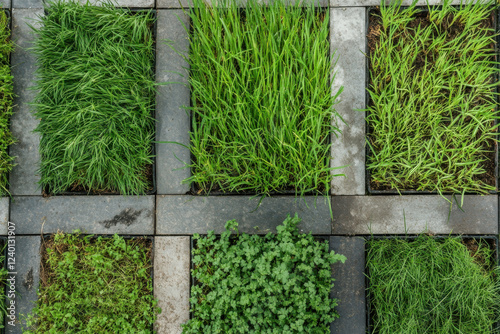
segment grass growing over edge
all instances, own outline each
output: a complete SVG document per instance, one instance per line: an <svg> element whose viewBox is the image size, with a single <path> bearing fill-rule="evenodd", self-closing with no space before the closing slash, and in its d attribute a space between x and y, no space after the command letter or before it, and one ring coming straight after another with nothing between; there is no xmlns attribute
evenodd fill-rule
<svg viewBox="0 0 500 334"><path fill-rule="evenodd" d="M155 20L151 11L133 13L127 9L115 8L109 3L103 3L101 7L80 4L72 0L68 2L50 2L46 8L48 15L40 17L42 24L40 28L32 28L38 37L32 50L37 57L38 77L36 88L39 92L35 101L36 115L42 120L36 130L41 134L40 146L41 162L40 173L42 190L47 186L52 193L64 192L69 189L82 188L87 191L107 191L125 194L142 194L150 189L148 166L153 165L152 144L154 134L155 81L154 74L154 42L151 28Z"/></svg>
<svg viewBox="0 0 500 334"><path fill-rule="evenodd" d="M371 318L375 334L392 334L403 333L407 334L436 333L448 334L459 333L477 333L492 334L495 323L499 320L500 302L500 286L494 253L484 241L477 244L477 250L470 250L461 242L461 238L447 238L438 240L428 236L422 235L410 242L402 239L367 239L367 256L366 261L370 279L369 292L373 316Z"/></svg>
<svg viewBox="0 0 500 334"><path fill-rule="evenodd" d="M0 8L0 196L8 194L8 176L13 167L13 162L14 158L9 156L8 151L8 147L15 142L9 129L10 119L13 113L13 78L11 74L10 63L10 54L13 50L14 46L10 38L11 34L9 26L9 19L4 10Z"/></svg>
<svg viewBox="0 0 500 334"><path fill-rule="evenodd" d="M41 284L38 294L39 298L32 314L28 316L27 323L29 330L24 334L48 333L150 333L158 312L157 302L153 297L152 278L150 274L152 245L147 239L135 238L127 240L117 235L110 238L98 237L92 241L92 235L82 236L78 233L72 234L57 233L49 240L43 242Z"/></svg>
<svg viewBox="0 0 500 334"><path fill-rule="evenodd" d="M368 107L368 123L372 130L367 140L372 152L366 166L370 169L372 182L384 188L403 190L421 190L458 193L469 192L486 193L494 188L495 175L485 175L488 163L494 163L498 113L496 109L498 62L494 60L494 42L495 32L482 24L489 19L496 1L481 1L476 6L470 2L455 9L446 0L442 9L429 8L430 25L419 25L413 16L420 11L414 6L401 11L398 5L380 7L381 27L368 32L380 38L369 59L371 80L368 91L372 102Z"/></svg>
<svg viewBox="0 0 500 334"><path fill-rule="evenodd" d="M338 116L333 107L335 101L342 89L333 96L330 82L333 78L333 62L330 57L329 32L329 11L317 11L314 7L304 8L298 5L285 6L284 1L278 0L269 5L258 4L256 0L248 0L245 10L241 10L234 1L223 1L212 7L202 0L193 0L193 9L184 11L192 20L189 32L190 46L189 58L192 113L191 150L193 160L191 166L192 176L184 181L197 184L204 193L213 190L228 192L253 192L259 194L291 190L301 195L308 192L328 193L333 176L330 164L330 135L340 133L335 124Z"/></svg>
<svg viewBox="0 0 500 334"><path fill-rule="evenodd" d="M194 316L187 324L183 325L183 333L310 333L329 333L330 325L338 316L334 309L337 305L337 299L329 299L334 280L331 276L331 265L339 261L345 263L346 257L329 250L328 242L316 241L312 234L300 234L296 225L301 221L296 214L294 218L288 217L277 229L277 234L270 233L265 236L242 234L232 238L231 231L237 231L238 223L233 220L226 223L226 229L218 239L211 230L207 236L201 237L196 233L193 237L197 244L193 248L193 265L192 276L200 283L191 287L191 310Z"/></svg>

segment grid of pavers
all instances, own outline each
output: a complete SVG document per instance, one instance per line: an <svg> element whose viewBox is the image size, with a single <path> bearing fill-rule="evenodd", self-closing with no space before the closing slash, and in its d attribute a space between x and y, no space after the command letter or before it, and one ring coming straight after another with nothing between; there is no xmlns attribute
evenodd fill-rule
<svg viewBox="0 0 500 334"><path fill-rule="evenodd" d="M38 152L39 136L32 132L39 121L32 115L28 104L36 93L30 87L34 78L35 60L26 49L34 37L26 23L36 24L36 17L43 15L42 0L0 1L4 7L12 9L12 37L18 46L12 57L16 112L12 120L12 131L17 140L9 152L17 158L17 165L10 177L11 198L0 198L0 235L7 235L7 220L16 223L17 244L16 259L18 278L17 313L26 314L32 309L39 280L40 250L40 235L58 231L71 232L76 229L93 234L149 235L155 236L154 263L154 292L163 311L159 317L157 327L159 333L181 333L180 325L189 319L190 263L190 236L194 233L205 234L208 230L223 231L226 220L237 219L242 232L263 234L274 230L287 215L297 212L303 221L299 227L304 232L330 236L330 248L348 257L346 263L333 265L332 273L337 282L331 296L340 299L338 310L340 317L332 325L332 333L366 333L364 258L365 253L363 236L371 234L390 234L419 233L425 230L435 234L498 235L498 195L483 196L467 195L462 211L455 205L450 213L450 205L438 195L384 196L368 196L365 181L365 114L355 110L365 108L366 40L367 6L377 6L380 0L335 0L315 2L330 9L330 33L332 54L336 49L338 57L334 87L345 86L337 110L347 123L340 138L333 138L332 154L335 166L350 165L344 171L346 178L333 178L330 204L324 197L297 199L293 196L279 196L265 199L256 211L260 199L247 196L191 196L187 185L180 182L191 175L179 160L189 161L190 151L180 145L157 144L156 175L157 194L142 196L62 196L42 197L36 173L40 157ZM156 111L156 140L173 141L189 145L190 120L182 106L189 105L189 86L176 84L158 87ZM183 25L189 23L181 7L189 3L185 0L118 0L118 6L157 8L157 41L171 40L177 48L187 53L189 44ZM163 43L157 42L156 74L158 82L174 81L187 83L187 65L184 59ZM21 333L21 326L9 327L6 333Z"/></svg>

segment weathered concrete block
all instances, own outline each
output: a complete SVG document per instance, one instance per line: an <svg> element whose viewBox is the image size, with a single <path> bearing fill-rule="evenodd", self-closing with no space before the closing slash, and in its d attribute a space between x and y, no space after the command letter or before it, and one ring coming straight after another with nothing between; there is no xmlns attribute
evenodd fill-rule
<svg viewBox="0 0 500 334"><path fill-rule="evenodd" d="M11 0L1 0L0 3L0 7L3 8L9 8L9 10L12 6Z"/></svg>
<svg viewBox="0 0 500 334"><path fill-rule="evenodd" d="M155 209L154 196L54 196L49 198L16 196L12 201L11 214L11 220L17 224L17 234L30 234L53 233L59 231L70 233L79 228L83 233L100 234L150 235L154 233L154 217Z"/></svg>
<svg viewBox="0 0 500 334"><path fill-rule="evenodd" d="M155 1L153 0L111 0L113 4L117 7L143 8L154 8L155 6ZM100 0L89 0L89 3L93 5L99 6L100 5L106 1ZM78 1L82 4L86 4L87 0L80 0Z"/></svg>
<svg viewBox="0 0 500 334"><path fill-rule="evenodd" d="M332 198L333 210L333 223L332 230L334 235L351 234L417 234L427 231L434 234L498 234L498 196L494 195L481 196L477 195L465 195L464 204L461 211L454 200L450 211L450 204L438 195L411 195L397 196L336 196ZM456 196L456 200L460 203L460 196ZM452 199L451 195L446 198Z"/></svg>
<svg viewBox="0 0 500 334"><path fill-rule="evenodd" d="M15 260L17 273L16 278L16 294L14 299L16 308L16 319L15 326L6 325L6 334L19 334L23 333L21 324L25 325L24 317L31 313L38 298L37 294L40 278L40 250L41 240L40 236L17 236L15 240L16 244Z"/></svg>
<svg viewBox="0 0 500 334"><path fill-rule="evenodd" d="M7 233L7 224L9 220L9 211L10 201L9 197L0 197L0 235L6 235Z"/></svg>
<svg viewBox="0 0 500 334"><path fill-rule="evenodd" d="M332 266L332 275L335 279L332 297L338 299L339 303L336 309L340 317L333 322L331 326L331 334L343 334L347 333L354 334L366 334L366 311L365 288L365 278L364 274L365 264L365 256L364 239L357 237L346 237L332 236L330 239L330 250L334 250L336 253L344 255L347 259L345 263L337 263Z"/></svg>
<svg viewBox="0 0 500 334"><path fill-rule="evenodd" d="M167 141L179 143L188 147L170 143L162 143L156 144L156 162L157 194L184 194L189 191L189 185L180 183L191 175L190 169L184 166L190 163L190 152L188 148L190 144L190 113L182 107L190 105L190 90L188 84L188 65L184 58L173 49L186 56L188 55L189 44L188 35L184 27L189 28L189 18L183 14L183 10L158 10L157 37L157 45L156 78L157 82L175 82L159 86L156 98L157 105L156 110L156 141ZM170 40L171 46L167 45L163 40Z"/></svg>
<svg viewBox="0 0 500 334"><path fill-rule="evenodd" d="M24 9L39 9L43 8L43 4L44 0L11 0L12 2L12 6L13 8Z"/></svg>
<svg viewBox="0 0 500 334"><path fill-rule="evenodd" d="M223 233L226 221L234 219L239 223L239 231L251 234L266 234L270 232L276 232L276 227L282 223L288 215L293 216L296 212L302 220L298 227L304 233L311 232L318 235L331 233L331 221L328 197L306 197L302 199L286 196L264 198L259 206L260 198L254 198L243 196L157 196L157 216L156 233L173 235L198 233L205 234L212 229L217 233Z"/></svg>
<svg viewBox="0 0 500 334"><path fill-rule="evenodd" d="M379 6L380 4L380 0L330 0L330 7L358 7ZM443 2L443 0L428 0L429 5L441 5ZM403 6L408 6L412 4L413 0L403 0L402 3ZM420 6L426 6L428 1L424 0L418 0L417 5ZM451 4L455 5L459 5L461 2L461 0L451 0ZM393 0L384 0L387 5L395 1Z"/></svg>
<svg viewBox="0 0 500 334"><path fill-rule="evenodd" d="M335 53L334 59L338 59L335 68L335 76L332 87L332 94L336 94L341 86L345 88L337 100L338 104L334 107L346 123L339 121L338 125L342 133L337 137L332 134L332 162L334 167L348 166L340 170L332 170L334 174L343 173L346 177L335 177L332 181L332 195L365 195L365 113L357 110L365 108L365 98L366 60L365 52L366 46L366 12L364 8L335 8L330 10L330 22L331 54Z"/></svg>
<svg viewBox="0 0 500 334"><path fill-rule="evenodd" d="M9 177L10 184L9 189L13 195L40 195L41 191L37 183L41 179L37 174L40 160L39 149L40 136L32 131L39 125L39 121L31 112L31 108L27 105L35 99L36 92L30 89L33 85L35 67L35 58L26 48L30 47L34 37L28 24L37 26L37 17L43 14L43 9L19 9L13 8L12 13L12 38L17 46L11 57L14 91L15 96L14 103L14 114L11 120L11 131L17 142L10 146L10 155L16 157L15 165Z"/></svg>
<svg viewBox="0 0 500 334"><path fill-rule="evenodd" d="M183 236L183 237L155 237L154 262L154 296L159 302L158 306L163 310L158 316L155 326L159 334L178 334L182 333L182 329L180 325L187 322L190 316L190 237Z"/></svg>

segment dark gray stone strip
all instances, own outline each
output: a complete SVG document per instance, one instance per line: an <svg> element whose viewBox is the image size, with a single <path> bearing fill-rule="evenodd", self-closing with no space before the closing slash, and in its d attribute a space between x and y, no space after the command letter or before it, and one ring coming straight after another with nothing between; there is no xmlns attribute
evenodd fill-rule
<svg viewBox="0 0 500 334"><path fill-rule="evenodd" d="M6 334L19 334L23 333L22 326L25 325L25 318L33 309L38 298L37 294L40 278L40 250L41 240L40 236L19 236L15 238L16 244L15 262L17 275L15 275L16 281L16 294L14 299L16 311L16 320L14 326L6 324Z"/></svg>
<svg viewBox="0 0 500 334"><path fill-rule="evenodd" d="M43 8L43 0L11 0L12 2L12 6L13 8L22 9L39 9Z"/></svg>
<svg viewBox="0 0 500 334"><path fill-rule="evenodd" d="M328 197L306 197L302 199L291 196L285 196L264 198L259 206L260 198L252 198L245 196L157 196L157 218L156 233L160 235L189 235L194 233L205 234L212 229L218 234L224 231L225 222L234 219L239 223L239 231L254 234L266 234L270 232L276 232L276 227L282 223L288 215L293 216L296 212L302 221L298 227L302 232L323 235L331 233L331 220Z"/></svg>
<svg viewBox="0 0 500 334"><path fill-rule="evenodd" d="M35 78L35 58L26 48L30 47L34 37L28 24L37 26L37 16L44 14L42 9L19 9L13 8L12 13L12 38L16 44L16 48L11 57L14 91L15 96L14 103L14 114L11 120L11 131L17 142L10 146L10 155L16 157L15 165L9 177L10 184L9 189L13 195L40 195L41 191L37 183L41 179L37 174L40 159L39 150L39 135L33 132L40 122L31 112L31 108L27 105L35 99L36 92L30 89Z"/></svg>
<svg viewBox="0 0 500 334"><path fill-rule="evenodd" d="M157 8L187 8L192 7L192 1L188 0L157 0ZM309 6L312 2L315 6L324 7L328 7L329 0L304 0L299 4L303 6ZM233 0L238 2L241 7L245 7L247 0ZM218 0L209 0L208 3L212 3L216 5ZM269 0L257 0L261 3L269 3ZM296 3L296 0L289 0L289 3L292 5Z"/></svg>
<svg viewBox="0 0 500 334"><path fill-rule="evenodd" d="M330 0L330 7L361 7L376 6L380 6L380 0ZM417 3L418 6L426 6L428 2L430 5L442 5L444 1L440 0L424 0L418 0ZM408 6L412 4L413 0L402 0L402 6ZM460 5L460 3L466 1L456 0L452 0L451 3L453 5ZM385 4L389 4L395 0L385 0Z"/></svg>
<svg viewBox="0 0 500 334"><path fill-rule="evenodd" d="M336 174L343 173L346 177L334 177L332 181L332 195L365 195L365 114L356 109L365 109L365 96L366 58L365 54L366 44L366 12L364 8L332 8L330 12L330 23L331 53L335 53L334 59L338 59L335 68L335 76L332 87L332 94L336 94L343 85L344 89L338 99L335 108L344 121L339 121L337 125L342 132L338 138L332 134L332 167L348 166L339 170L333 170L332 173Z"/></svg>
<svg viewBox="0 0 500 334"><path fill-rule="evenodd" d="M11 221L17 225L17 234L40 234L43 228L43 233L54 233L58 231L70 233L79 228L83 233L100 234L146 235L154 234L155 205L153 196L54 196L49 198L16 196L12 199L11 216Z"/></svg>
<svg viewBox="0 0 500 334"><path fill-rule="evenodd" d="M184 27L189 28L189 19L184 15L182 10L158 10L156 78L157 82L169 83L158 87L156 113L156 135L157 141L163 141L176 142L185 146L171 143L156 143L156 164L157 194L184 194L189 191L189 185L180 183L191 175L190 169L185 167L191 160L189 147L190 143L189 133L190 129L190 116L188 111L183 108L190 105L190 90L188 84L188 63L174 49L187 56L189 46L188 35ZM165 39L170 41L171 47L165 43Z"/></svg>
<svg viewBox="0 0 500 334"><path fill-rule="evenodd" d="M336 196L332 198L333 210L333 224L332 229L334 235L371 234L417 234L427 231L433 234L498 234L498 195L481 196L477 195L465 195L464 204L461 211L454 200L450 213L450 204L445 199L438 195L411 195L397 196ZM456 195L456 199L460 204L461 197ZM453 199L449 195L447 199Z"/></svg>
<svg viewBox="0 0 500 334"><path fill-rule="evenodd" d="M365 288L365 278L364 274L365 260L364 239L357 237L340 237L334 236L330 238L330 249L347 257L345 264L338 262L332 266L332 275L335 279L332 297L338 299L338 305L336 309L340 317L333 322L331 326L331 334L366 334L366 311Z"/></svg>

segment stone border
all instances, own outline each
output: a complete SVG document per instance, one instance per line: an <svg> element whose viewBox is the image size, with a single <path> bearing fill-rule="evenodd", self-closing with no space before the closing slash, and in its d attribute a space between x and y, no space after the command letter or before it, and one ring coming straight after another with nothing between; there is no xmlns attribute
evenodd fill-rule
<svg viewBox="0 0 500 334"><path fill-rule="evenodd" d="M83 233L97 234L154 235L155 213L155 196L126 197L122 196L54 196L46 198L37 196L15 196L12 201L11 212L11 219L16 225L16 234L28 235L27 234L55 233L59 231L70 233L79 228Z"/></svg>
<svg viewBox="0 0 500 334"><path fill-rule="evenodd" d="M17 142L10 146L10 154L15 157L15 165L9 176L9 189L12 195L41 195L41 190L37 183L41 179L36 175L39 165L40 158L39 151L39 134L33 132L40 122L32 113L28 104L35 98L36 92L31 89L35 78L34 71L36 70L35 57L25 49L31 46L34 36L27 24L38 26L36 18L44 13L42 9L19 9L13 8L12 13L12 38L17 46L11 57L11 61L15 96L14 103L14 114L11 120L11 131Z"/></svg>
<svg viewBox="0 0 500 334"><path fill-rule="evenodd" d="M9 197L0 197L0 235L7 235L7 222L9 221L10 215L10 201Z"/></svg>
<svg viewBox="0 0 500 334"><path fill-rule="evenodd" d="M332 266L332 275L335 279L332 297L339 299L339 304L336 309L340 317L333 322L331 326L331 333L339 333L362 334L366 334L366 310L365 287L365 242L363 238L355 237L344 237L332 236L330 239L330 250L343 255L347 258L345 264L337 263Z"/></svg>
<svg viewBox="0 0 500 334"><path fill-rule="evenodd" d="M427 231L433 234L462 234L477 235L498 234L498 195L481 196L477 195L465 195L464 204L461 211L456 202L460 203L460 196L456 196L454 201L451 196L445 196L454 202L450 214L450 204L445 199L438 195L411 195L399 196L394 196L337 196L332 198L333 210L333 216L332 235L349 235L358 234L362 235L377 234L418 234Z"/></svg>
<svg viewBox="0 0 500 334"><path fill-rule="evenodd" d="M332 181L332 195L365 195L365 113L356 109L365 109L366 56L362 53L366 51L366 10L362 8L331 8L330 13L330 25L331 53L337 51L336 57L337 61L335 68L335 78L332 88L332 94L343 85L344 89L335 108L345 122L338 124L342 132L339 138L332 134L332 145L331 154L334 166L349 166L339 170L333 170L332 173L343 173L346 177L335 177Z"/></svg>
<svg viewBox="0 0 500 334"><path fill-rule="evenodd" d="M186 194L189 190L189 185L180 183L191 175L190 168L185 168L185 164L189 164L191 159L190 150L186 147L190 146L190 113L181 107L190 105L190 90L188 84L188 64L173 48L187 56L189 46L188 35L181 22L189 28L189 18L185 16L182 10L158 10L157 35L157 45L156 78L157 82L178 82L183 84L170 84L158 87L156 114L157 123L156 128L156 135L157 141L177 142L185 146L174 144L156 144L156 174L157 194L164 195ZM170 40L172 48L166 44L163 40Z"/></svg>
<svg viewBox="0 0 500 334"><path fill-rule="evenodd" d="M15 262L17 274L16 277L16 293L15 297L16 313L16 327L6 325L6 334L22 334L21 321L24 326L25 322L22 316L31 313L37 298L37 294L40 278L40 250L41 240L40 236L16 236L16 245Z"/></svg>
<svg viewBox="0 0 500 334"><path fill-rule="evenodd" d="M0 7L5 8L9 8L9 10L12 6L12 0L1 0L0 3Z"/></svg>
<svg viewBox="0 0 500 334"><path fill-rule="evenodd" d="M155 0L111 0L117 5L115 6L120 7L145 8L155 8ZM32 9L36 8L40 9L44 7L45 0L12 0L12 7L15 8ZM103 0L90 0L91 4L98 5ZM85 4L87 0L79 0L80 3Z"/></svg>
<svg viewBox="0 0 500 334"><path fill-rule="evenodd" d="M331 223L329 197L306 197L302 199L291 197L276 197L264 198L259 206L260 198L255 198L244 196L157 196L157 207L156 235L190 235L195 233L204 234L213 229L217 234L223 233L225 224L229 220L235 219L239 225L239 231L251 234L266 234L270 232L276 232L275 228L283 222L288 215L298 214L302 221L298 226L302 232L318 235L329 235L331 231Z"/></svg>
<svg viewBox="0 0 500 334"><path fill-rule="evenodd" d="M183 236L179 237L155 237L154 264L154 292L155 298L159 300L158 306L162 309L162 313L158 315L155 327L159 334L181 334L182 332L180 325L188 321L190 317L190 301L189 303L191 282L190 275L190 262L191 260L190 237Z"/></svg>

